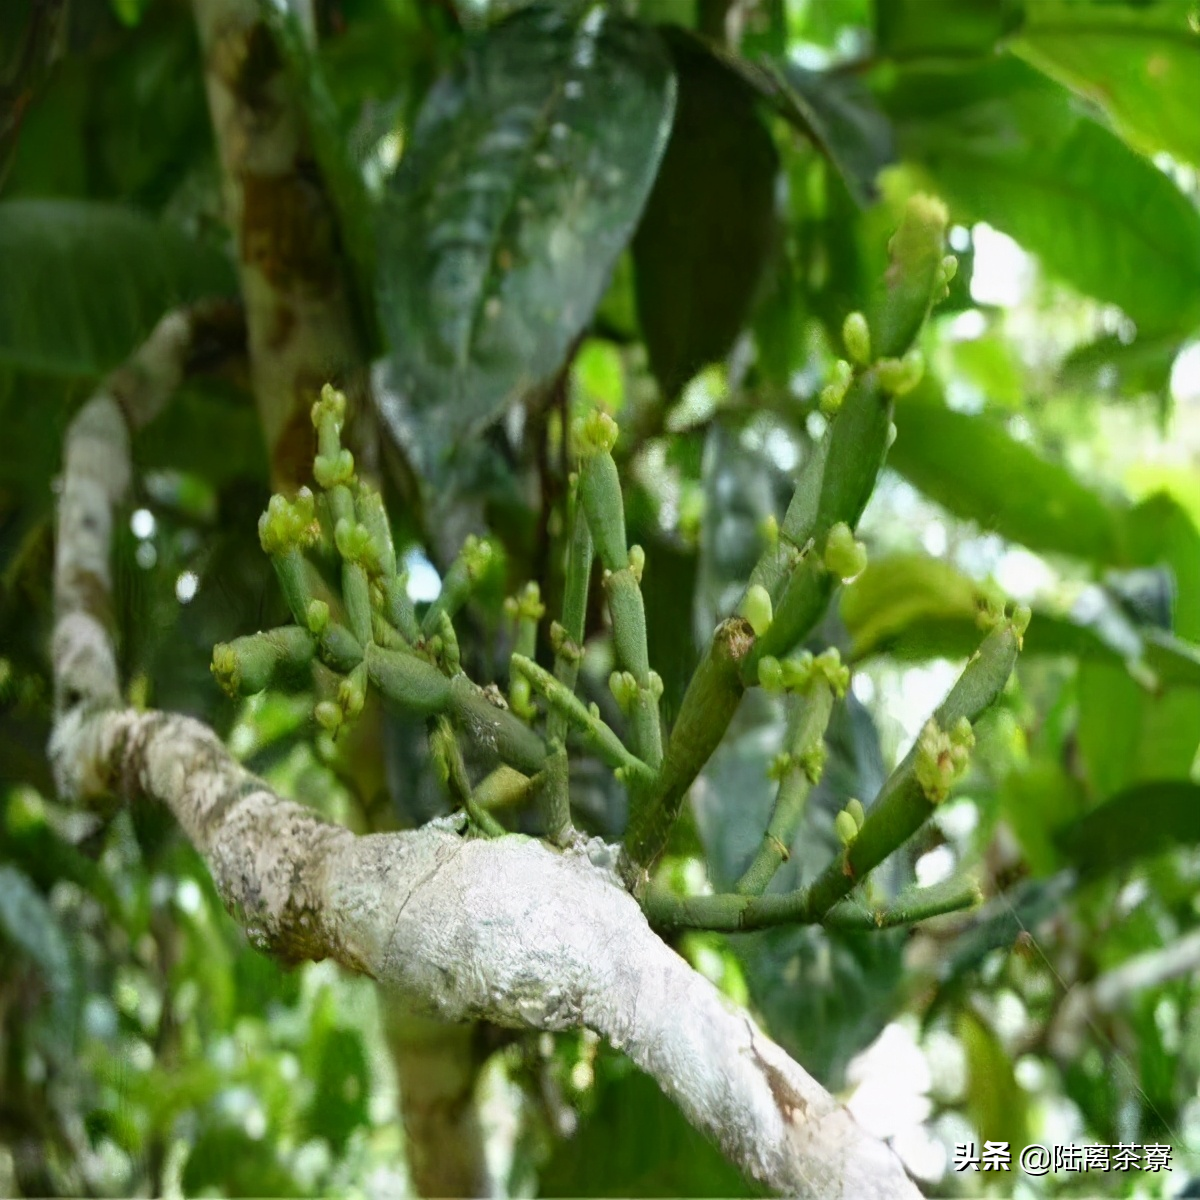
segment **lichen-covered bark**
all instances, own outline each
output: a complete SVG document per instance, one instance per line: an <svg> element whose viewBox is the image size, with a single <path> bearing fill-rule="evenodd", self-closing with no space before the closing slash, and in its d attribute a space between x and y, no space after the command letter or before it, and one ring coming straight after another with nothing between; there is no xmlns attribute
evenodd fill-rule
<svg viewBox="0 0 1200 1200"><path fill-rule="evenodd" d="M248 331L253 387L276 482L293 484L306 478L313 458L309 410L324 382L337 382L357 407L367 394L363 351L350 300L350 287L334 209L315 159L304 116L285 76L283 61L256 0L193 0L205 63L205 82L221 165L226 217L235 239Z"/></svg>
<svg viewBox="0 0 1200 1200"><path fill-rule="evenodd" d="M120 708L120 688L106 618L111 583L107 564L113 509L129 484L128 446L114 380L83 408L68 434L59 528L54 656L58 709L50 756L60 790L81 803L112 795L167 804L208 865L221 896L255 945L287 960L330 957L377 980L393 1002L450 1023L477 1018L516 1028L559 1030L588 1026L622 1049L747 1173L772 1188L798 1196L866 1200L919 1195L890 1149L866 1135L845 1109L733 1004L658 938L614 871L618 851L598 840L564 851L521 836L471 841L454 821L434 822L415 832L357 836L274 794L228 755L211 729L188 717ZM178 377L188 340L188 327L168 317L134 363L139 405L159 403Z"/></svg>

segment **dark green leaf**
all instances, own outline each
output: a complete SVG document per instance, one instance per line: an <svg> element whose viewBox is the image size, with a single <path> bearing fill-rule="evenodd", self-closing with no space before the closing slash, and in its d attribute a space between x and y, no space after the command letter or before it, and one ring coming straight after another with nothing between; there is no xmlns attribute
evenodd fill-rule
<svg viewBox="0 0 1200 1200"><path fill-rule="evenodd" d="M967 1109L977 1133L984 1139L998 1139L1007 1143L1015 1154L1027 1144L1027 1097L1015 1076L1013 1063L996 1034L971 1008L960 1009L957 1032L965 1052L967 1075Z"/></svg>
<svg viewBox="0 0 1200 1200"><path fill-rule="evenodd" d="M181 231L130 208L112 204L49 200L13 200L0 205L0 360L1 364L54 374L97 375L123 361L170 308L201 297L231 294L234 285L232 270L223 255L186 237Z"/></svg>
<svg viewBox="0 0 1200 1200"><path fill-rule="evenodd" d="M46 900L26 875L12 866L0 864L0 942L28 958L37 968L53 1000L58 1017L66 1016L75 988L75 979L67 937Z"/></svg>
<svg viewBox="0 0 1200 1200"><path fill-rule="evenodd" d="M896 158L894 133L890 122L869 90L854 76L807 70L789 61L781 66L766 69L774 86L769 95L782 115L808 135L840 173L851 194L860 205L865 205L877 196L876 178L880 171Z"/></svg>
<svg viewBox="0 0 1200 1200"><path fill-rule="evenodd" d="M1031 449L1011 439L990 417L956 412L930 396L913 394L896 405L895 418L898 433L887 462L919 489L954 513L1036 550L1060 552L1106 563L1120 562L1123 511L1077 481L1066 469L1041 457Z"/></svg>
<svg viewBox="0 0 1200 1200"><path fill-rule="evenodd" d="M1046 268L1089 295L1117 304L1144 329L1188 331L1200 313L1200 214L1168 177L1102 126L1078 112L1067 93L1015 59L960 72L905 71L888 99L904 155L925 169L959 221L985 221L1007 233L1040 257Z"/></svg>
<svg viewBox="0 0 1200 1200"><path fill-rule="evenodd" d="M1129 344L1114 335L1106 335L1076 348L1063 361L1059 370L1059 382L1064 388L1090 394L1133 397L1148 395L1166 396L1172 368L1181 347L1179 336L1137 337Z"/></svg>
<svg viewBox="0 0 1200 1200"><path fill-rule="evenodd" d="M456 441L496 420L510 403L553 379L571 345L590 319L649 192L670 127L674 89L669 59L654 32L592 5L581 15L542 5L524 11L492 30L468 49L465 62L436 85L427 99L385 204L379 267L381 316L392 351L393 382L399 398L384 410L393 432L405 440L408 423L414 420L437 461Z"/></svg>
<svg viewBox="0 0 1200 1200"><path fill-rule="evenodd" d="M1179 846L1200 845L1200 784L1182 780L1143 783L1120 792L1057 834L1055 840L1064 854L1082 869L1093 873L1123 868L1137 860Z"/></svg>
<svg viewBox="0 0 1200 1200"><path fill-rule="evenodd" d="M316 1092L309 1116L309 1124L312 1134L325 1138L336 1153L343 1153L347 1141L354 1130L367 1123L370 1094L370 1071L360 1036L356 1031L345 1028L336 1028L329 1031L322 1040L317 1076L315 1080Z"/></svg>
<svg viewBox="0 0 1200 1200"><path fill-rule="evenodd" d="M596 1086L599 1094L597 1106L574 1136L557 1144L554 1156L539 1175L539 1193L544 1196L629 1196L633 1197L700 1196L742 1196L762 1194L727 1162L718 1149L691 1127L649 1076L630 1068L604 1071Z"/></svg>
<svg viewBox="0 0 1200 1200"><path fill-rule="evenodd" d="M696 40L677 32L670 41L680 82L676 118L660 171L633 243L638 311L653 370L666 397L671 400L701 367L726 355L748 316L772 241L777 151L759 115L753 93L744 80Z"/></svg>
<svg viewBox="0 0 1200 1200"><path fill-rule="evenodd" d="M877 49L884 56L901 59L941 56L955 57L987 54L992 50L997 41L1020 24L1023 10L1022 0L882 0L875 5Z"/></svg>
<svg viewBox="0 0 1200 1200"><path fill-rule="evenodd" d="M1019 55L1102 107L1126 139L1146 153L1163 151L1196 164L1200 158L1200 39L1185 7L1166 4L1083 4L1066 0L1039 0L1028 6L1026 22L1011 46Z"/></svg>
<svg viewBox="0 0 1200 1200"><path fill-rule="evenodd" d="M205 1128L195 1140L182 1175L182 1188L187 1195L195 1195L211 1188L229 1197L288 1197L304 1194L294 1179L278 1160L273 1140L269 1138L253 1139L241 1129L225 1125Z"/></svg>

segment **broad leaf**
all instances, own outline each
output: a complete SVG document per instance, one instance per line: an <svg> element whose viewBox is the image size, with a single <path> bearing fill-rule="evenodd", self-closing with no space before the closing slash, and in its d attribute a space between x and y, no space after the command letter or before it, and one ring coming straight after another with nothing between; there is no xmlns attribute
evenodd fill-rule
<svg viewBox="0 0 1200 1200"><path fill-rule="evenodd" d="M391 348L392 380L396 393L383 409L394 434L406 441L410 423L438 462L453 443L495 421L510 404L552 379L561 368L570 346L588 323L649 193L670 126L675 88L669 59L655 32L590 4L582 13L541 5L516 14L469 47L463 62L437 84L427 98L385 203L379 266L381 317Z"/></svg>
<svg viewBox="0 0 1200 1200"><path fill-rule="evenodd" d="M983 636L977 618L989 591L944 561L919 554L896 554L871 563L853 586L842 591L839 610L852 640L851 656L858 661L879 653L907 661L937 657L964 658L973 653ZM1149 669L1162 687L1200 687L1200 649L1162 630L1141 623L1119 602L1110 585L1088 589L1069 610L1037 606L1024 640L1024 656L1053 655Z"/></svg>
<svg viewBox="0 0 1200 1200"><path fill-rule="evenodd" d="M1107 563L1120 562L1123 510L1079 482L1064 468L1039 456L1031 449L1013 440L990 417L953 411L928 393L906 397L896 406L895 421L898 433L887 462L919 489L954 513L1036 550L1058 552Z"/></svg>
<svg viewBox="0 0 1200 1200"><path fill-rule="evenodd" d="M839 172L857 203L864 205L875 199L877 192L875 181L880 171L895 159L896 151L894 133L890 122L869 90L855 77L838 73L811 71L788 61L781 66L770 66L763 70L771 85L767 93L782 115L808 135Z"/></svg>
<svg viewBox="0 0 1200 1200"><path fill-rule="evenodd" d="M875 5L876 36L880 54L900 60L936 56L958 57L988 54L1000 38L1009 33L1021 23L1023 6L1020 0L886 0Z"/></svg>
<svg viewBox="0 0 1200 1200"><path fill-rule="evenodd" d="M1117 304L1144 329L1187 331L1200 315L1200 214L1169 178L1105 128L1080 113L1066 92L1014 59L966 71L904 71L888 99L904 156L924 169L961 222L985 221L1009 234L1040 257L1046 268L1087 294Z"/></svg>
<svg viewBox="0 0 1200 1200"><path fill-rule="evenodd" d="M1118 793L1077 821L1058 832L1054 838L1063 853L1082 869L1093 873L1122 868L1139 859L1179 846L1200 845L1200 785L1183 779L1143 783Z"/></svg>
<svg viewBox="0 0 1200 1200"><path fill-rule="evenodd" d="M772 239L777 152L746 82L697 40L676 32L670 42L680 83L676 117L662 165L633 243L638 312L652 367L666 399L674 399L685 383L704 365L722 358L729 350L748 315Z"/></svg>
<svg viewBox="0 0 1200 1200"><path fill-rule="evenodd" d="M965 1052L967 1077L967 1111L978 1134L984 1139L998 1139L1010 1146L1014 1154L1028 1143L1028 1099L1015 1074L1013 1062L995 1033L972 1008L964 1006L959 1013L957 1032Z"/></svg>
<svg viewBox="0 0 1200 1200"><path fill-rule="evenodd" d="M222 254L187 237L183 232L128 207L106 203L51 200L13 200L0 204L0 365L62 375L98 375L123 361L169 309L201 297L230 294L234 287L233 271Z"/></svg>
<svg viewBox="0 0 1200 1200"><path fill-rule="evenodd" d="M651 1078L605 1052L597 1061L596 1108L584 1118L578 1131L571 1138L557 1142L552 1156L538 1177L540 1196L599 1197L617 1195L634 1197L685 1196L758 1196L762 1191L745 1179L704 1136L692 1128Z"/></svg>
<svg viewBox="0 0 1200 1200"><path fill-rule="evenodd" d="M47 901L24 873L9 865L0 864L0 945L4 946L6 960L13 951L22 954L36 966L52 999L56 1017L62 1019L68 1015L74 996L76 981L67 936Z"/></svg>
<svg viewBox="0 0 1200 1200"><path fill-rule="evenodd" d="M1026 22L1011 46L1022 57L1103 108L1126 139L1146 153L1165 151L1187 161L1200 164L1200 42L1186 8L1172 5L1084 4L1062 0L1040 0L1027 6Z"/></svg>

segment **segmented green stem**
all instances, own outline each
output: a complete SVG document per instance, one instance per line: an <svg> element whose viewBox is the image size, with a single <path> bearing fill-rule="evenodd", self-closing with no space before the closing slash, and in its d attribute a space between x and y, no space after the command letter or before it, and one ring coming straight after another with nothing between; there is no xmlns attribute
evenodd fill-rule
<svg viewBox="0 0 1200 1200"><path fill-rule="evenodd" d="M827 680L817 678L803 695L794 698L784 742L786 761L780 766L782 771L771 817L760 847L750 865L734 887L739 894L757 895L763 893L781 864L786 860L802 819L810 792L820 779L824 754L824 738L834 703L834 689Z"/></svg>

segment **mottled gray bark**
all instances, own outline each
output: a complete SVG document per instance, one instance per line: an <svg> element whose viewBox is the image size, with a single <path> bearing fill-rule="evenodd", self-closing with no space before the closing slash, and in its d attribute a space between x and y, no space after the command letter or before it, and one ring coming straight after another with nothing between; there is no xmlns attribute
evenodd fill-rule
<svg viewBox="0 0 1200 1200"><path fill-rule="evenodd" d="M128 488L129 468L126 421L110 384L84 407L69 431L59 524L54 651L58 711L50 754L61 793L82 803L108 795L167 804L206 861L223 900L256 946L289 961L330 957L373 978L406 1009L450 1022L481 1018L509 1027L559 1031L588 1025L630 1056L746 1173L774 1189L807 1197L916 1197L918 1193L889 1149L863 1132L846 1110L718 990L659 939L613 870L615 850L597 840L566 852L521 836L471 841L455 821L433 822L416 832L358 836L277 795L228 756L214 732L188 717L123 708L107 616L111 590L108 560L113 510ZM167 318L137 358L126 389L143 409L160 402L178 378L187 332L186 318Z"/></svg>

